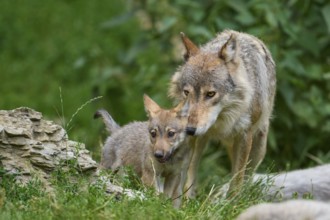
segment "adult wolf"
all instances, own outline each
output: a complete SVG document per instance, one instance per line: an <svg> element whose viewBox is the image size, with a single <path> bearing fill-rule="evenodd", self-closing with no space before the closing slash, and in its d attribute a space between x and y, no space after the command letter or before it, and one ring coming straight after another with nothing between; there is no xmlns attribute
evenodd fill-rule
<svg viewBox="0 0 330 220"><path fill-rule="evenodd" d="M247 170L254 171L264 157L266 150L266 145L269 123L273 106L276 87L276 81L275 64L269 51L261 40L253 36L231 30L225 30L204 46L198 47L187 37L181 32L182 41L186 49L185 62L172 77L169 93L170 96L181 102L186 102L189 107L187 133L191 135L190 144L193 149L193 154L190 164L185 188L189 197L193 196L195 185L197 168L207 141L214 138L221 141L226 145L231 162L233 178L230 185L229 192L237 192L242 184Z"/></svg>

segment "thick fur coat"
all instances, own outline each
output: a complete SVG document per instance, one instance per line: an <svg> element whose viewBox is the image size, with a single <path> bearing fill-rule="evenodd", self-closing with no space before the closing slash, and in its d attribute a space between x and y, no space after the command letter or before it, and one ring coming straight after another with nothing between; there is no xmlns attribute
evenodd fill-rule
<svg viewBox="0 0 330 220"><path fill-rule="evenodd" d="M199 48L188 38L182 33L182 40L186 49L185 62L172 77L169 95L179 102L184 102L189 106L188 117L187 133L193 136L190 140L190 145L193 150L186 186L188 190L188 196L192 196L194 191L197 169L203 151L209 139L221 140L226 146L232 163L233 180L229 190L234 192L240 189L247 169L252 172L263 159L265 154L269 122L272 112L276 87L275 64L269 51L260 39L250 35L230 30L226 30L218 35L212 40Z"/></svg>

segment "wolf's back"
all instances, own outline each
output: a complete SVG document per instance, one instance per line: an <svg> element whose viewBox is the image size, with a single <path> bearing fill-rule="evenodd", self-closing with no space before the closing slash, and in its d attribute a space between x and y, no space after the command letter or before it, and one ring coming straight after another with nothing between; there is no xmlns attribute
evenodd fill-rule
<svg viewBox="0 0 330 220"><path fill-rule="evenodd" d="M256 37L248 34L235 31L231 30L225 30L217 35L217 37L212 40L201 47L201 51L208 53L218 53L223 46L233 34L237 37L237 41L238 55L242 61L244 67L248 74L248 82L252 87L254 91L254 99L258 99L262 109L267 111L266 118L270 117L273 108L273 104L276 90L276 76L275 63L270 52L263 42Z"/></svg>

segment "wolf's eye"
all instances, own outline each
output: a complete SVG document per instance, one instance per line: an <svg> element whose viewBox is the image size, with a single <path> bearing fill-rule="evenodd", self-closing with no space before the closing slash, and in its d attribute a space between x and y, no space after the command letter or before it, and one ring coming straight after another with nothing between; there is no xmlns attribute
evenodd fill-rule
<svg viewBox="0 0 330 220"><path fill-rule="evenodd" d="M174 136L175 134L175 132L173 131L168 131L168 137L170 138Z"/></svg>
<svg viewBox="0 0 330 220"><path fill-rule="evenodd" d="M152 129L154 130L150 130L150 132L149 130L151 137L155 138L157 134L156 130Z"/></svg>
<svg viewBox="0 0 330 220"><path fill-rule="evenodd" d="M183 90L184 95L187 96L189 95L189 91L187 90Z"/></svg>
<svg viewBox="0 0 330 220"><path fill-rule="evenodd" d="M215 96L216 92L212 91L210 91L206 93L206 97L211 98Z"/></svg>

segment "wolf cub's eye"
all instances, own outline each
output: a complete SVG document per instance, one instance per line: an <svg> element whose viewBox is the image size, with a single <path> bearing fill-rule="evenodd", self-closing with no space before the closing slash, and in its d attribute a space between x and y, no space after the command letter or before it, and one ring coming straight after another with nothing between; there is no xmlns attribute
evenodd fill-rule
<svg viewBox="0 0 330 220"><path fill-rule="evenodd" d="M150 130L149 132L151 136L151 137L155 138L157 134L156 130L152 129L154 130Z"/></svg>
<svg viewBox="0 0 330 220"><path fill-rule="evenodd" d="M187 90L183 90L184 95L187 96L189 95L189 91Z"/></svg>
<svg viewBox="0 0 330 220"><path fill-rule="evenodd" d="M216 92L212 91L210 91L206 93L206 96L209 98L211 98L215 96Z"/></svg>
<svg viewBox="0 0 330 220"><path fill-rule="evenodd" d="M173 131L168 131L168 137L170 137L170 138L174 136L175 134L175 132Z"/></svg>

